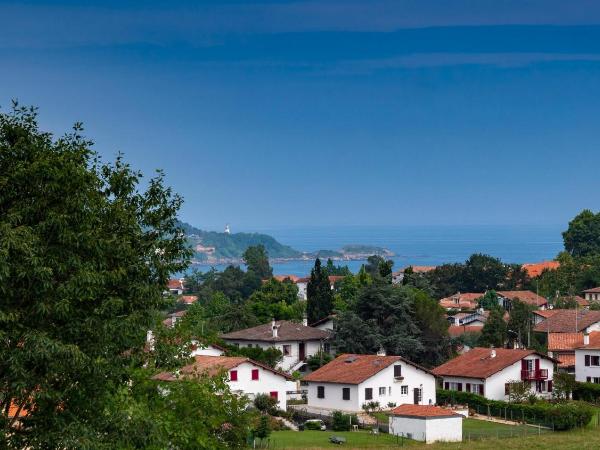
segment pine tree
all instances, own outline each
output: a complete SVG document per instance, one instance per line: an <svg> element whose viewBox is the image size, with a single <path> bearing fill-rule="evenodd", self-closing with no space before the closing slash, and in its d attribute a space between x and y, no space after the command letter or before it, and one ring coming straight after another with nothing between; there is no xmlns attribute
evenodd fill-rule
<svg viewBox="0 0 600 450"><path fill-rule="evenodd" d="M317 257L314 267L311 271L310 279L307 288L307 314L309 323L313 323L331 314L333 307L333 294L327 273L322 267L320 259Z"/></svg>

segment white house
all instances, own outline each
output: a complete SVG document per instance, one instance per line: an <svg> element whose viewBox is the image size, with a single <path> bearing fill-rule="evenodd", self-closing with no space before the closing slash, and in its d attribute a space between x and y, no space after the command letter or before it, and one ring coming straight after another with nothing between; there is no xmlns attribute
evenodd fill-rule
<svg viewBox="0 0 600 450"><path fill-rule="evenodd" d="M191 341L192 346L190 354L191 357L200 356L223 356L225 353L225 349L217 344L207 344L201 343L195 340Z"/></svg>
<svg viewBox="0 0 600 450"><path fill-rule="evenodd" d="M463 391L481 395L492 400L508 400L509 384L516 381L525 381L530 383L531 392L541 397L551 397L554 366L557 361L545 355L532 350L516 349L493 349L476 347L467 352L432 370L435 375L441 378L443 388L447 390Z"/></svg>
<svg viewBox="0 0 600 450"><path fill-rule="evenodd" d="M304 370L306 358L318 353L321 349L326 353L331 353L331 346L329 341L332 332L307 326L303 324L287 321L273 321L267 324L225 334L220 337L226 342L241 347L257 347L265 349L272 347L279 349L283 355L283 359L279 367L286 371Z"/></svg>
<svg viewBox="0 0 600 450"><path fill-rule="evenodd" d="M583 293L585 297L585 301L586 300L590 302L600 302L600 287L595 287L595 288L584 290Z"/></svg>
<svg viewBox="0 0 600 450"><path fill-rule="evenodd" d="M404 404L392 410L389 420L389 431L391 435L403 436L415 440L431 443L439 441L448 442L458 442L462 441L462 422L463 416L451 410L435 406Z"/></svg>
<svg viewBox="0 0 600 450"><path fill-rule="evenodd" d="M335 315L330 315L310 325L311 327L321 329L319 330L333 331L334 329L334 321Z"/></svg>
<svg viewBox="0 0 600 450"><path fill-rule="evenodd" d="M575 349L575 375L576 381L600 384L600 332L596 331L594 332L584 334L583 341L583 346Z"/></svg>
<svg viewBox="0 0 600 450"><path fill-rule="evenodd" d="M391 404L397 405L408 403L427 405L436 403L436 390L435 377L426 369L399 356L344 354L302 379L303 384L307 385L308 390L307 401L309 407L319 408L330 411L337 410L354 412L361 411L364 403L371 402L378 402L384 408Z"/></svg>
<svg viewBox="0 0 600 450"><path fill-rule="evenodd" d="M167 286L169 294L170 293L176 295L182 295L184 290L184 288L183 279L170 279Z"/></svg>
<svg viewBox="0 0 600 450"><path fill-rule="evenodd" d="M195 357L195 362L182 368L177 374L166 372L161 373L152 378L156 380L171 382L183 378L189 379L204 374L215 376L221 373L225 373L227 377L227 383L232 392L247 396L251 401L258 394L266 394L278 400L278 408L285 410L287 406L286 392L289 386L293 384L289 375L256 361L243 357L209 356L202 355Z"/></svg>
<svg viewBox="0 0 600 450"><path fill-rule="evenodd" d="M446 316L451 326L484 326L487 319L489 315L489 311L485 311L481 308L474 312L460 312L453 315Z"/></svg>

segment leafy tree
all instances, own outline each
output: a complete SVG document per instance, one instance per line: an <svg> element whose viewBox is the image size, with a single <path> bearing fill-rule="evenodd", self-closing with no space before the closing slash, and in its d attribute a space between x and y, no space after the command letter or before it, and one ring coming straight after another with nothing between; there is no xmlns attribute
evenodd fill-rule
<svg viewBox="0 0 600 450"><path fill-rule="evenodd" d="M340 312L336 317L336 333L334 334L335 342L335 347L339 353L346 353L367 354L376 352L381 346L381 337L373 325L363 320L353 311Z"/></svg>
<svg viewBox="0 0 600 450"><path fill-rule="evenodd" d="M482 254L473 254L466 262L464 267L463 284L463 291L468 292L483 292L489 289L495 289L502 286L505 282L509 271L507 266L497 258Z"/></svg>
<svg viewBox="0 0 600 450"><path fill-rule="evenodd" d="M455 263L453 264L446 264L438 266L435 269L423 274L423 277L428 280L433 289L436 298L442 298L447 297L456 293L459 291L465 292L463 280L464 265Z"/></svg>
<svg viewBox="0 0 600 450"><path fill-rule="evenodd" d="M304 313L304 302L300 302L298 298L298 289L296 285L288 280L281 282L272 278L266 282L256 291L251 296L248 301L249 308L260 323L264 323L274 318L277 320L293 320L300 321Z"/></svg>
<svg viewBox="0 0 600 450"><path fill-rule="evenodd" d="M339 266L341 265L336 266L333 261L329 258L328 258L325 269L324 270L326 271L327 275L338 276L348 276L352 275L352 273L348 267L349 266Z"/></svg>
<svg viewBox="0 0 600 450"><path fill-rule="evenodd" d="M490 314L485 324L482 329L481 335L479 339L479 344L483 346L493 346L503 348L507 339L507 332L508 330L507 325L503 318L503 311L499 308L495 308L490 311Z"/></svg>
<svg viewBox="0 0 600 450"><path fill-rule="evenodd" d="M258 278L262 280L270 278L273 276L273 272L270 266L267 253L263 245L259 245L255 246L251 246L247 248L243 255L243 259L248 268L248 271L254 273Z"/></svg>
<svg viewBox="0 0 600 450"><path fill-rule="evenodd" d="M530 386L528 382L518 381L509 381L509 401L515 403L521 403L525 402L528 398L530 391Z"/></svg>
<svg viewBox="0 0 600 450"><path fill-rule="evenodd" d="M183 201L163 184L162 172L146 182L146 191L140 190L141 173L134 171L119 155L114 163L102 163L91 149L91 142L82 137L82 127L76 123L73 132L57 139L39 130L35 108L22 108L15 104L12 112L0 114L0 293L2 300L0 319L0 410L6 411L10 401L30 412L20 429L11 429L12 422L1 419L3 446L14 448L90 448L115 447L117 419L106 413L114 401L114 393L123 388L130 377L131 356L126 351L142 347L158 310L167 307L162 292L171 274L185 269L189 255L185 237L176 225L176 213Z"/></svg>
<svg viewBox="0 0 600 450"><path fill-rule="evenodd" d="M508 324L508 328L518 343L522 347L527 346L528 348L531 344L532 326L532 313L536 308L532 306L515 299L512 302L512 307Z"/></svg>
<svg viewBox="0 0 600 450"><path fill-rule="evenodd" d="M478 303L479 307L488 310L496 309L498 306L498 296L495 290L492 289L486 292L483 296L478 299Z"/></svg>
<svg viewBox="0 0 600 450"><path fill-rule="evenodd" d="M267 415L260 416L258 425L255 429L253 433L255 437L260 439L262 444L263 440L269 437L271 430Z"/></svg>
<svg viewBox="0 0 600 450"><path fill-rule="evenodd" d="M375 280L383 282L391 283L392 279L392 268L394 264L392 260L386 260L381 256L377 255L373 255L367 258L367 263L364 267L366 272Z"/></svg>
<svg viewBox="0 0 600 450"><path fill-rule="evenodd" d="M372 279L366 272L362 266L358 274L354 275L351 274L346 276L336 284L334 291L334 309L337 311L344 311L354 308L359 294L362 288L371 284L372 283Z"/></svg>
<svg viewBox="0 0 600 450"><path fill-rule="evenodd" d="M332 360L332 356L328 353L322 351L318 351L318 352L311 356L307 358L306 362L310 371L314 371L327 364Z"/></svg>
<svg viewBox="0 0 600 450"><path fill-rule="evenodd" d="M274 414L277 410L277 406L278 402L276 398L270 396L270 395L262 393L264 394L257 394L254 399L254 405L261 413L266 414Z"/></svg>
<svg viewBox="0 0 600 450"><path fill-rule="evenodd" d="M585 209L570 221L567 229L563 234L564 246L566 251L575 257L590 256L600 254L600 214L594 214L591 210Z"/></svg>
<svg viewBox="0 0 600 450"><path fill-rule="evenodd" d="M575 309L579 307L578 303L574 297L575 296L564 296L562 297L558 297L555 301L553 305L554 308L559 309Z"/></svg>
<svg viewBox="0 0 600 450"><path fill-rule="evenodd" d="M311 275L307 287L307 314L309 323L313 323L331 314L333 310L333 294L327 274L322 268L320 259L317 257L314 267L311 271Z"/></svg>
<svg viewBox="0 0 600 450"><path fill-rule="evenodd" d="M445 310L440 306L438 302L430 297L424 291L414 290L414 314L417 327L421 330L420 341L423 347L423 351L419 356L420 362L428 367L433 367L441 364L451 357L451 351L450 338L448 332L449 324L445 316Z"/></svg>
<svg viewBox="0 0 600 450"><path fill-rule="evenodd" d="M283 360L283 355L281 351L273 347L271 347L264 349L256 347L243 347L237 348L233 346L228 346L227 356L245 356L256 361L261 362L273 368L274 368Z"/></svg>
<svg viewBox="0 0 600 450"><path fill-rule="evenodd" d="M503 288L506 290L519 290L523 289L528 286L531 280L530 279L528 273L521 264L510 264L508 267L508 274L507 278L503 284Z"/></svg>
<svg viewBox="0 0 600 450"><path fill-rule="evenodd" d="M577 385L574 375L562 372L557 372L553 378L553 391L552 393L554 398L559 401L564 401L570 398L572 392L576 389Z"/></svg>

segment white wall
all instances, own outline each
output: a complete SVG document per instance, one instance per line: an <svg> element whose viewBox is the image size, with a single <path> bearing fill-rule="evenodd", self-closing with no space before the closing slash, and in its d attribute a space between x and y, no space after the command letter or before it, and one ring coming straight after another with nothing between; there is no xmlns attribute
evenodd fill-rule
<svg viewBox="0 0 600 450"><path fill-rule="evenodd" d="M485 380L484 387L484 396L489 399L507 401L508 397L505 393L505 383L512 381L521 381L521 360L489 377ZM553 364L550 360L533 355L524 359L540 359L540 369L548 369L548 376L546 382L553 379ZM481 383L480 379L455 377L443 377L443 382L445 387L445 382L459 382L463 383L463 391L465 391L465 386L467 382L472 383ZM551 392L536 393L536 381L531 381L531 392L541 397L551 397Z"/></svg>
<svg viewBox="0 0 600 450"><path fill-rule="evenodd" d="M447 442L458 442L462 441L462 417L420 418L390 416L389 420L390 430L390 434L408 437L409 433L412 439L431 443L440 441Z"/></svg>
<svg viewBox="0 0 600 450"><path fill-rule="evenodd" d="M288 384L286 378L281 375L276 374L259 366L246 362L230 370L237 370L237 381L228 380L228 385L233 392L237 391L246 394L252 400L256 394L263 393L268 395L273 391L278 392L278 408L285 410L287 406L287 398L286 393ZM259 369L259 380L251 380L251 373L253 369Z"/></svg>
<svg viewBox="0 0 600 450"><path fill-rule="evenodd" d="M581 350L575 350L575 375L576 381L582 382L586 382L588 377L600 377L600 366L585 366L585 355L600 356L600 350Z"/></svg>
<svg viewBox="0 0 600 450"><path fill-rule="evenodd" d="M329 331L333 331L333 319L330 319L314 327L315 328L322 330Z"/></svg>
<svg viewBox="0 0 600 450"><path fill-rule="evenodd" d="M302 300L306 301L307 299L307 282L297 282L296 285L298 289L298 296L300 300Z"/></svg>
<svg viewBox="0 0 600 450"><path fill-rule="evenodd" d="M221 356L225 353L223 351L210 345L204 347L196 341L192 341L192 344L194 344L198 347L190 353L190 356L201 356L199 355L208 356Z"/></svg>
<svg viewBox="0 0 600 450"><path fill-rule="evenodd" d="M394 370L392 365L384 369L372 377L357 385L348 385L332 383L308 382L308 405L332 410L355 411L362 411L362 405L367 401L378 401L382 408L387 408L388 402L394 402L396 406L407 403L414 404L414 388L422 389L422 398L420 405L436 404L436 388L435 377L404 362L400 361L402 368L403 381L394 381ZM350 400L342 400L342 390L345 386L350 388ZM325 386L325 399L317 398L317 386ZM365 400L365 388L373 388L373 399ZM403 385L408 387L408 392L403 396L401 392ZM379 387L385 387L385 395L379 395ZM348 370L352 370L351 365Z"/></svg>

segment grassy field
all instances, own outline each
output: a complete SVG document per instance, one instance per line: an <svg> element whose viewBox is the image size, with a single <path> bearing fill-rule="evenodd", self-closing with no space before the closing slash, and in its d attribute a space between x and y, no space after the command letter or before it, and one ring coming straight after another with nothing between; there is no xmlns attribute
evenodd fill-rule
<svg viewBox="0 0 600 450"><path fill-rule="evenodd" d="M389 448L397 447L400 441L395 436L391 436L387 434L372 435L368 432L363 431L355 432L313 431L304 431L300 432L290 431L280 431L271 433L269 448L284 449L292 449L296 448L309 449L334 448L350 448L354 449ZM334 435L346 438L346 443L342 446L329 443L329 437ZM405 445L410 445L419 446L417 442L405 440Z"/></svg>

